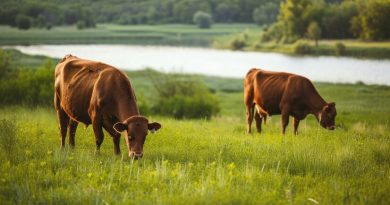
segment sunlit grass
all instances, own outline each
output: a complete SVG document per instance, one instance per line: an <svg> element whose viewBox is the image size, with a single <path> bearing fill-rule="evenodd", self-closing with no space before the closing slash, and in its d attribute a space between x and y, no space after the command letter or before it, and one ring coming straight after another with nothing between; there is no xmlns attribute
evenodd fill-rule
<svg viewBox="0 0 390 205"><path fill-rule="evenodd" d="M106 134L100 153L95 152L94 139L91 127L86 129L80 124L76 136L76 148L60 150L60 140L55 111L51 108L4 107L0 109L0 119L5 119L0 126L1 141L0 160L0 204L30 203L39 204L181 204L312 204L316 202L320 204L387 204L390 199L390 126L389 89L384 87L357 85L340 85L316 84L320 91L326 99L334 99L339 113L337 117L338 130L328 131L321 128L312 116L301 122L299 136L294 136L290 124L286 136L280 135L280 116L273 116L263 127L263 133L246 134L241 93L220 93L219 98L228 100L222 106L221 116L217 116L210 121L202 120L186 120L180 121L165 117L149 116L150 120L162 122L163 127L156 135L149 134L144 147L145 155L141 160L133 161L128 158L123 140L121 142L122 156L114 156L112 139ZM9 140L15 139L12 149L5 149Z"/></svg>

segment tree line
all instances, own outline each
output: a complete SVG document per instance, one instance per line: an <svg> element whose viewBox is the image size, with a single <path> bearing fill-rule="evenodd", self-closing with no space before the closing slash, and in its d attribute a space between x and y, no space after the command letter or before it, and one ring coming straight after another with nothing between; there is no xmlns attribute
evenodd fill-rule
<svg viewBox="0 0 390 205"><path fill-rule="evenodd" d="M328 2L321 0L285 0L280 5L280 11L278 15L278 20L268 28L263 34L261 40L264 42L269 41L273 41L285 43L291 43L301 38L307 37L316 40L320 38L333 39L359 38L365 40L385 40L390 39L390 25L388 21L390 18L390 0L372 0L368 1L362 0L346 0L339 2Z"/></svg>
<svg viewBox="0 0 390 205"><path fill-rule="evenodd" d="M57 25L67 25L82 24L86 27L92 27L97 23L134 24L150 24L183 23L188 24L193 23L195 13L200 11L209 14L212 18L213 22L230 23L237 22L256 22L259 24L269 24L275 21L278 13L279 4L283 0L166 0L162 1L158 0L112 0L108 1L100 0L69 0L65 1L57 0L2 0L0 3L0 24L4 24L18 27L23 29L27 29L31 27L45 27L50 28Z"/></svg>
<svg viewBox="0 0 390 205"><path fill-rule="evenodd" d="M195 23L202 28L209 28L211 22L230 23L237 22L256 23L266 28L262 41L294 42L297 38L310 37L315 39L322 38L342 39L347 38L359 38L367 40L380 40L389 39L390 25L387 21L390 17L390 0L256 0L124 0L69 0L65 1L57 0L1 0L0 5L0 24L16 26L22 29L27 29L31 27L50 28L57 25L75 25L79 28L94 27L96 23L135 24Z"/></svg>

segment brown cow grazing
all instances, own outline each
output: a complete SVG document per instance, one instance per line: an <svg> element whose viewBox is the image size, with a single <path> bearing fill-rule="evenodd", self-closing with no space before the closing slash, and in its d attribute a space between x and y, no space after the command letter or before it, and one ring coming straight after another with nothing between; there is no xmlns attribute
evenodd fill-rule
<svg viewBox="0 0 390 205"><path fill-rule="evenodd" d="M136 98L129 80L126 75L117 69L109 65L97 62L81 59L75 56L67 55L57 64L55 72L55 92L54 103L57 113L59 121L62 140L61 147L65 147L65 140L68 128L69 126L69 144L73 147L75 144L74 136L79 122L83 123L87 126L92 123L95 138L97 151L99 150L104 138L102 127L113 137L114 149L115 154L120 154L120 149L119 144L121 132L126 131L127 133L125 140L128 147L129 156L136 159L143 156L143 145L149 130L153 132L161 128L161 126L158 122L149 123L147 118L140 115L136 102Z"/></svg>
<svg viewBox="0 0 390 205"><path fill-rule="evenodd" d="M304 77L290 73L278 72L272 72L259 69L251 69L247 74L244 83L244 101L246 106L247 126L247 132L251 134L251 125L254 115L256 123L257 131L261 133L262 118L266 118L267 115L271 115L282 114L282 133L285 134L285 130L288 124L290 114L294 119L294 133L297 134L298 127L300 120L304 119L309 114L314 114L321 126L332 131L335 127L335 122L336 112L335 103L326 103L316 90L311 81ZM255 106L257 111L255 113Z"/></svg>

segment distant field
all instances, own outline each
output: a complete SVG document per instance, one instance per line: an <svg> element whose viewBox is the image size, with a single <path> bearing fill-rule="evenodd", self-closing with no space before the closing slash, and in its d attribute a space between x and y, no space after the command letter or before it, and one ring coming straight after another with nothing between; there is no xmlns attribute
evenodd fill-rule
<svg viewBox="0 0 390 205"><path fill-rule="evenodd" d="M215 36L237 33L241 32L246 29L257 31L262 30L256 24L215 24L209 29L200 29L193 25L181 25L177 24L157 25L127 25L99 24L96 28L90 29L79 30L75 27L55 27L50 30L33 28L26 31L20 30L6 26L0 26L0 45L19 45L42 44L129 44L152 45L174 45L197 46L208 46Z"/></svg>

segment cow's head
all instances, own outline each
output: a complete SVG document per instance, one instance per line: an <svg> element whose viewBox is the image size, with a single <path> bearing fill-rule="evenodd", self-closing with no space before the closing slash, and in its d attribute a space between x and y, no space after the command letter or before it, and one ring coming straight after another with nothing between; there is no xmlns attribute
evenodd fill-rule
<svg viewBox="0 0 390 205"><path fill-rule="evenodd" d="M140 116L133 116L122 122L115 123L113 127L119 133L126 131L127 135L125 138L126 143L128 147L129 157L136 159L143 157L143 146L149 129L153 134L157 130L161 128L161 124L157 123L158 122L149 123L147 118Z"/></svg>
<svg viewBox="0 0 390 205"><path fill-rule="evenodd" d="M335 128L335 118L337 114L335 104L333 101L332 103L326 104L322 109L319 114L319 119L318 119L322 127L323 127L330 130L334 130Z"/></svg>

